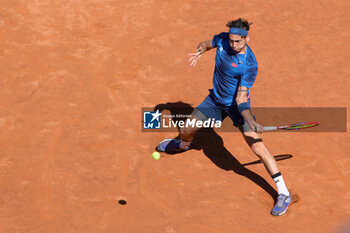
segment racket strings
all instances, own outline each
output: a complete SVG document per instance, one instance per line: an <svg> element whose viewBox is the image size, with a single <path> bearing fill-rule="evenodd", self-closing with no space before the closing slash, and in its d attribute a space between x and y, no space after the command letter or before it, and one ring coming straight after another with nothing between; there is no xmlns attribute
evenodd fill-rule
<svg viewBox="0 0 350 233"><path fill-rule="evenodd" d="M288 130L300 129L313 127L318 125L320 123L314 122L316 123L303 123L291 126L286 128Z"/></svg>

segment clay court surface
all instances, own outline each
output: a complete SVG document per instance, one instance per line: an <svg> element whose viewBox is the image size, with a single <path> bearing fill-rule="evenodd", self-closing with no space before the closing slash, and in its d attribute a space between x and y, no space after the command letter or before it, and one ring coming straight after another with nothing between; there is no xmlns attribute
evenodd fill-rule
<svg viewBox="0 0 350 233"><path fill-rule="evenodd" d="M250 44L259 62L259 74L251 92L252 106L260 107L350 107L349 80L349 1L274 1L270 0L236 1L171 1L149 0L125 1L71 0L0 0L0 75L0 233L42 233L98 233L109 232L128 233L149 232L180 233L184 232L223 233L227 232L244 233L329 233L350 216L350 181L349 132L263 133L264 142L274 155L289 154L294 157L278 162L287 185L292 192L295 201L284 216L274 217L269 214L274 203L275 185L262 164L244 165L257 159L238 132L200 133L197 138L201 148L177 155L167 155L156 162L151 156L157 143L165 138L178 136L176 132L141 132L141 109L161 104L181 102L195 107L206 97L211 87L215 50L206 53L195 68L188 65L188 53L195 51L198 43L226 30L226 22L241 16L253 22L250 33ZM119 205L118 200L127 200L127 205Z"/></svg>

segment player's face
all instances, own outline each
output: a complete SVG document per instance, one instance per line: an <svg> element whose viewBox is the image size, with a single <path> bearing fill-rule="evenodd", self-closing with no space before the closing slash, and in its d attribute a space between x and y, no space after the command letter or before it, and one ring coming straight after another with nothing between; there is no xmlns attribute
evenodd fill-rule
<svg viewBox="0 0 350 233"><path fill-rule="evenodd" d="M240 53L245 47L249 39L249 37L243 37L239 35L229 34L230 45L233 50L237 53Z"/></svg>

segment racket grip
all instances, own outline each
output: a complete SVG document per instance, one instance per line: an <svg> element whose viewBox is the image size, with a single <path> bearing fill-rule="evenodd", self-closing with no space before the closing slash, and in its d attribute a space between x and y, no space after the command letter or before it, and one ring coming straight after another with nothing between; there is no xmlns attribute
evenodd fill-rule
<svg viewBox="0 0 350 233"><path fill-rule="evenodd" d="M276 126L266 126L268 127L264 127L264 131L271 131L276 130L279 128Z"/></svg>

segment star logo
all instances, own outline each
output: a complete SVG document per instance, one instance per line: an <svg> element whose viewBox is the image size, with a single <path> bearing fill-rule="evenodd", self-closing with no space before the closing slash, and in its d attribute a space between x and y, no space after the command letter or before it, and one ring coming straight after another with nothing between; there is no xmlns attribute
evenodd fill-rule
<svg viewBox="0 0 350 233"><path fill-rule="evenodd" d="M153 117L151 121L152 122L157 119L157 121L159 121L158 117L159 118L160 115L161 117L161 112L160 114L158 109L155 113L151 113L151 114Z"/></svg>

